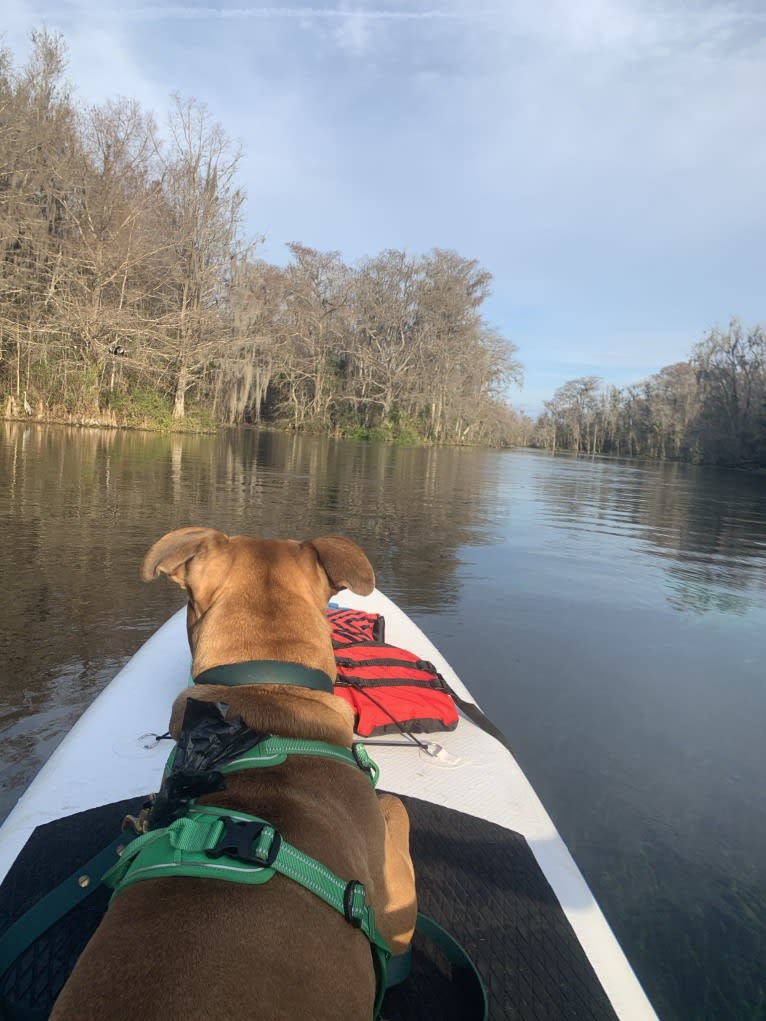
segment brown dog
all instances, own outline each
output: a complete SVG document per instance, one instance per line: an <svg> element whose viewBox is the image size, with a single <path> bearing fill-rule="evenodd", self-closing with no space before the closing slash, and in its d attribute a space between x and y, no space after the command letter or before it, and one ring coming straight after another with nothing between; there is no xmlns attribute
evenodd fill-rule
<svg viewBox="0 0 766 1021"><path fill-rule="evenodd" d="M117 895L59 997L51 1017L56 1021L124 1021L126 1016L163 1021L245 1021L250 1018L290 1021L371 1021L375 983L370 945L363 933L307 889L280 874L256 888L218 880L177 877L138 882ZM189 595L187 624L195 678L212 667L255 660L288 661L336 675L325 609L330 596L344 588L366 595L374 588L374 572L361 550L349 540L331 536L301 543L228 536L208 528L185 528L167 534L150 549L141 568L145 581L165 573ZM408 948L416 918L414 876L409 851L409 820L397 797L376 795L364 773L339 761L294 755L281 766L246 770L226 776L226 789L197 800L264 817L280 831L282 837L344 878L363 882L380 931L396 955ZM171 730L177 737L187 697L225 704L253 730L351 747L353 736L351 711L344 701L326 692L271 683L230 687L206 683L181 693L172 710Z"/></svg>

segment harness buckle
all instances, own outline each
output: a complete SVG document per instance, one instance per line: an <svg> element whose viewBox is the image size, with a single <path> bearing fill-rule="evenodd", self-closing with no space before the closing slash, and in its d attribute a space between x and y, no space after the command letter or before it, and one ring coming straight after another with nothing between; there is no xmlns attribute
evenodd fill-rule
<svg viewBox="0 0 766 1021"><path fill-rule="evenodd" d="M282 841L280 833L267 822L260 820L244 820L223 816L221 820L224 828L215 846L205 851L209 858L218 858L226 855L244 863L268 867L272 866L280 850Z"/></svg>

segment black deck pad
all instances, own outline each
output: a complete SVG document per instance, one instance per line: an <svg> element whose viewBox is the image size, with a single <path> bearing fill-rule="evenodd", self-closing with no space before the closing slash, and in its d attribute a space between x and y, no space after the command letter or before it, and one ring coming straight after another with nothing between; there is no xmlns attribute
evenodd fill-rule
<svg viewBox="0 0 766 1021"><path fill-rule="evenodd" d="M122 821L126 813L137 814L146 798L123 801L72 815L36 828L0 886L0 933L4 931L41 897L80 869L82 865L110 843L120 831ZM18 959L8 972L0 988L0 995L11 1003L27 1008L49 1012L76 960L104 914L112 891L100 884L97 889L66 916L57 922Z"/></svg>
<svg viewBox="0 0 766 1021"><path fill-rule="evenodd" d="M431 916L463 945L475 962L489 991L491 1019L500 1021L616 1021L615 1014L546 879L523 836L488 822L416 799L404 797L412 823L411 847L415 864L420 910ZM126 812L136 813L144 799L134 799L82 813L37 828L0 888L0 932L13 922L45 892L63 880L113 839ZM0 993L28 1007L49 1008L106 907L110 892L102 887L46 934L10 971ZM415 936L411 978L387 993L381 1016L387 1021L476 1021L478 1014L468 1012L460 987L451 981L448 963L427 939Z"/></svg>
<svg viewBox="0 0 766 1021"><path fill-rule="evenodd" d="M409 797L402 797L412 821L411 849L416 871L419 909L436 920L456 938L473 959L489 992L491 1021L617 1021L617 1017L563 911L523 836L487 821ZM412 986L388 991L382 1015L389 1021L435 1018L445 1021L465 1019L458 993L444 978L449 972L426 942L416 936L413 946Z"/></svg>

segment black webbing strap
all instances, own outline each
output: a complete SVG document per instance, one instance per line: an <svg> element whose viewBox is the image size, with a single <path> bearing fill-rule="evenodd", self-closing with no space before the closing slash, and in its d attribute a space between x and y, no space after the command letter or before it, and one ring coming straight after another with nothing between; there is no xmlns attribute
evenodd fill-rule
<svg viewBox="0 0 766 1021"><path fill-rule="evenodd" d="M0 939L0 986L10 967L44 932L100 887L102 874L115 863L118 846L128 843L130 838L121 833L117 838L45 895L7 929ZM0 1000L0 1017L5 1021L41 1021L48 1016L46 1011L13 1003L3 996ZM86 876L87 882L80 882Z"/></svg>
<svg viewBox="0 0 766 1021"><path fill-rule="evenodd" d="M454 983L462 985L470 1003L469 1011L466 1015L466 1021L489 1021L489 1003L486 988L477 967L465 949L443 928L431 918L418 911L416 931L431 940L445 956L452 967L452 979Z"/></svg>

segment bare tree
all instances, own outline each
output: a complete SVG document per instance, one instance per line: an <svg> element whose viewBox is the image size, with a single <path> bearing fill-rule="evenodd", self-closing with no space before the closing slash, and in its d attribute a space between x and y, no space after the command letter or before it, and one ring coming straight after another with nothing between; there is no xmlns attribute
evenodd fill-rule
<svg viewBox="0 0 766 1021"><path fill-rule="evenodd" d="M568 381L555 391L553 399L544 405L550 421L546 423L547 435L551 436L553 449L559 448L594 453L599 449L599 410L598 391L602 380L595 376L587 376Z"/></svg>
<svg viewBox="0 0 766 1021"><path fill-rule="evenodd" d="M699 438L707 460L730 464L748 464L757 456L761 443L763 404L766 393L766 334L759 325L746 331L739 319L732 319L726 332L713 328L693 350L692 360L701 394L701 411L699 423Z"/></svg>
<svg viewBox="0 0 766 1021"><path fill-rule="evenodd" d="M0 62L0 256L2 262L3 292L0 310L0 332L5 337L4 351L13 353L15 364L11 383L18 398L23 388L31 392L33 365L50 366L51 347L60 334L51 307L67 259L73 234L69 208L78 199L72 181L71 164L77 145L74 111L64 77L66 53L62 37L43 32L32 34L33 49L27 65L16 75L6 54ZM43 376L47 377L50 371L44 367Z"/></svg>
<svg viewBox="0 0 766 1021"><path fill-rule="evenodd" d="M332 420L332 408L337 397L345 347L350 274L337 252L322 253L295 242L288 245L293 260L286 269L284 301L284 319L288 342L282 369L283 406L288 409L294 426L330 427Z"/></svg>
<svg viewBox="0 0 766 1021"><path fill-rule="evenodd" d="M289 360L289 339L286 332L286 301L287 275L283 269L266 263L241 260L234 273L231 298L232 337L221 357L213 411L218 411L218 395L220 395L220 413L226 423L233 424L245 421L260 422L270 386Z"/></svg>
<svg viewBox="0 0 766 1021"><path fill-rule="evenodd" d="M353 295L353 314L354 330L349 345L349 396L353 401L355 418L364 426L373 426L389 421L395 409L411 411L422 391L422 380L415 378L414 370L422 361L418 348L422 338L418 329L420 292L422 285L422 271L419 260L409 257L403 251L387 250L362 262L355 276Z"/></svg>
<svg viewBox="0 0 766 1021"><path fill-rule="evenodd" d="M162 190L168 205L168 221L166 225L169 235L166 282L163 296L165 308L164 330L155 356L170 370L173 381L173 417L184 418L186 394L201 378L207 365L220 351L226 335L224 312L228 304L232 260L238 256L238 239L243 193L236 187L235 177L242 153L233 149L222 128L211 120L203 105L176 96L169 125L170 141L167 149L157 145L158 157L162 165Z"/></svg>

